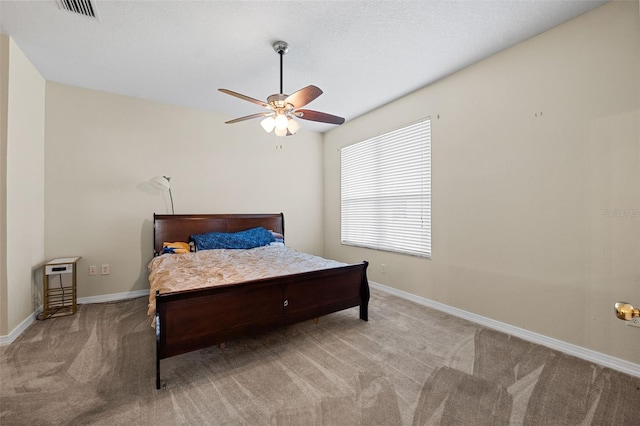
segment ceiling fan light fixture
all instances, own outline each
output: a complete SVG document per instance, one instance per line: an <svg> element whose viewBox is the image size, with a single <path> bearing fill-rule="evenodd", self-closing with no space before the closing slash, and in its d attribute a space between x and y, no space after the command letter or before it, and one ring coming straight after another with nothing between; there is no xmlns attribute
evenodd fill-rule
<svg viewBox="0 0 640 426"><path fill-rule="evenodd" d="M262 120L260 123L264 130L268 133L270 133L275 128L276 124L276 122L274 118L270 116Z"/></svg>
<svg viewBox="0 0 640 426"><path fill-rule="evenodd" d="M299 130L301 126L300 125L297 121L290 117L288 119L288 124L287 128L290 134L294 134Z"/></svg>
<svg viewBox="0 0 640 426"><path fill-rule="evenodd" d="M288 135L287 134L287 128L285 127L284 129L280 129L276 127L275 130L275 134L280 137Z"/></svg>
<svg viewBox="0 0 640 426"><path fill-rule="evenodd" d="M286 115L284 114L277 114L275 118L275 126L276 130L286 130L288 126L288 119Z"/></svg>

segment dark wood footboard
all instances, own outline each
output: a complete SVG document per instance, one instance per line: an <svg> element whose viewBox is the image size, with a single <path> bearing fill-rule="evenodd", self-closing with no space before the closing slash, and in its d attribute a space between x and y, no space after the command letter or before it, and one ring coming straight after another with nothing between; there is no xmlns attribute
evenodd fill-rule
<svg viewBox="0 0 640 426"><path fill-rule="evenodd" d="M360 319L368 321L369 288L366 273L368 262L343 267L252 281L236 284L164 294L156 293L156 387L160 389L160 360L169 357L226 342L244 336L258 334L280 326L311 319L360 305Z"/></svg>

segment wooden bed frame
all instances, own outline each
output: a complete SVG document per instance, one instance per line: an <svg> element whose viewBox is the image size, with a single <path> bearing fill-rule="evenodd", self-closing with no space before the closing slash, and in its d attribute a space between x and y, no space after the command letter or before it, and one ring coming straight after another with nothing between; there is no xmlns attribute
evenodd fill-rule
<svg viewBox="0 0 640 426"><path fill-rule="evenodd" d="M343 267L256 280L207 288L160 294L156 291L156 388L160 390L160 360L248 335L255 335L275 327L299 322L356 306L360 307L359 315L361 320L368 321L368 303L370 295L366 272L368 261ZM260 226L284 235L284 218L281 214L230 214L154 215L154 255L161 252L163 242L188 242L190 235L208 232L236 232Z"/></svg>

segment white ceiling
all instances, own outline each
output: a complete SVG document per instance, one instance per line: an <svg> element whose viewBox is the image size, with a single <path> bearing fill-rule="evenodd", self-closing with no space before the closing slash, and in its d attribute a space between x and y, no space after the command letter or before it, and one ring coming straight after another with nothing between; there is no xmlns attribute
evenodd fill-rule
<svg viewBox="0 0 640 426"><path fill-rule="evenodd" d="M606 0L575 0L359 1L94 1L100 21L61 10L55 0L21 1L0 0L0 31L10 35L46 80L221 113L231 118L261 112L260 107L219 92L217 88L225 88L262 100L279 91L279 58L270 45L277 40L288 41L291 50L284 57L284 91L289 94L312 83L325 92L307 108L342 116L350 120L504 49L536 35L603 4ZM335 126L305 121L302 126L322 132ZM256 125L251 121L233 125Z"/></svg>

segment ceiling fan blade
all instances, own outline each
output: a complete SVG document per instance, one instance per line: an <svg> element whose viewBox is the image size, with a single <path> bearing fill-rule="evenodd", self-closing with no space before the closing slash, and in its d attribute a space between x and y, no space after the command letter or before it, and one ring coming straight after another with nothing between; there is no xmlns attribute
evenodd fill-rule
<svg viewBox="0 0 640 426"><path fill-rule="evenodd" d="M345 122L344 118L329 114L321 112L310 110L295 110L294 115L302 119L326 123L335 124L339 125Z"/></svg>
<svg viewBox="0 0 640 426"><path fill-rule="evenodd" d="M314 100L324 92L321 89L313 85L309 85L297 91L285 99L285 103L291 104L294 108L300 108L306 105Z"/></svg>
<svg viewBox="0 0 640 426"><path fill-rule="evenodd" d="M274 114L271 112L265 112L261 113L258 113L238 118L228 121L225 122L225 124L231 124L256 118L259 118L268 116Z"/></svg>
<svg viewBox="0 0 640 426"><path fill-rule="evenodd" d="M261 106L266 108L270 108L268 104L262 101L241 94L227 89L218 89L219 91L230 95L250 102Z"/></svg>

